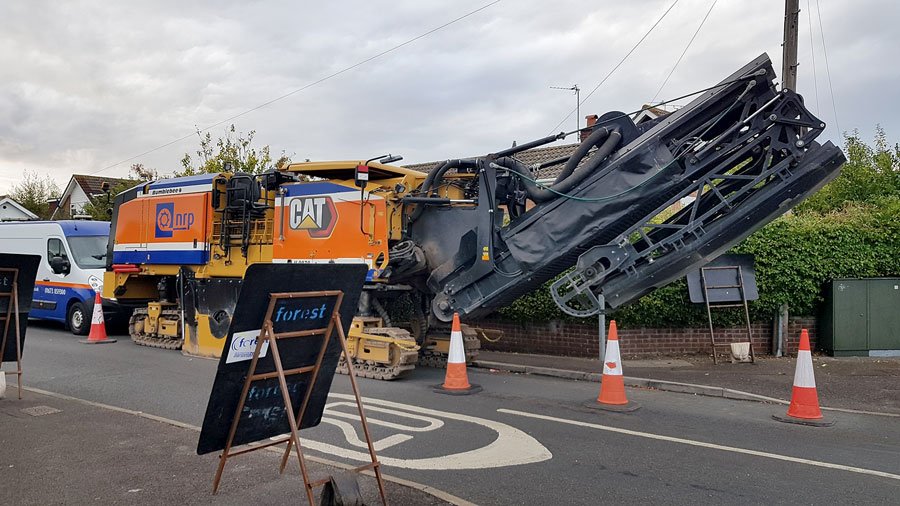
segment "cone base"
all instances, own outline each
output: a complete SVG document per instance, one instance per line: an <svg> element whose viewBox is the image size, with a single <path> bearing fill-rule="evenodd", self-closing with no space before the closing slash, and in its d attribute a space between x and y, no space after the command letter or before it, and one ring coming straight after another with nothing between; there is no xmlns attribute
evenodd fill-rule
<svg viewBox="0 0 900 506"><path fill-rule="evenodd" d="M477 393L483 391L483 389L480 385L474 384L470 384L470 387L466 389L450 389L444 388L443 383L438 385L433 385L431 388L433 392L451 395L469 395Z"/></svg>
<svg viewBox="0 0 900 506"><path fill-rule="evenodd" d="M631 412L640 409L641 405L633 401L625 404L608 404L599 402L594 399L584 402L582 406L593 409L615 412Z"/></svg>
<svg viewBox="0 0 900 506"><path fill-rule="evenodd" d="M813 419L797 418L786 415L774 414L773 413L772 418L780 422L819 427L825 427L835 425L835 420L825 419Z"/></svg>
<svg viewBox="0 0 900 506"><path fill-rule="evenodd" d="M622 375L615 375L603 374L601 381L601 390L596 402L607 405L627 405L628 401L625 393L624 378Z"/></svg>
<svg viewBox="0 0 900 506"><path fill-rule="evenodd" d="M108 339L100 340L91 340L89 339L79 340L80 343L85 344L97 344L114 343L118 341L116 339L112 339L106 338Z"/></svg>

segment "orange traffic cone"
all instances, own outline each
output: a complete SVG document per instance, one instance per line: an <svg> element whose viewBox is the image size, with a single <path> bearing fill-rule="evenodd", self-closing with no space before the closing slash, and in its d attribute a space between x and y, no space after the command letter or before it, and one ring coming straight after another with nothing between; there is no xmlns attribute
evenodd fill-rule
<svg viewBox="0 0 900 506"><path fill-rule="evenodd" d="M794 378L791 402L786 417L775 415L776 419L780 421L813 425L831 425L834 421L824 421L819 406L808 334L807 329L802 329Z"/></svg>
<svg viewBox="0 0 900 506"><path fill-rule="evenodd" d="M102 308L102 302L99 292L95 292L95 301L93 309L90 332L89 336L87 340L79 340L79 342L86 344L92 344L113 343L117 341L114 339L108 339L106 331Z"/></svg>
<svg viewBox="0 0 900 506"><path fill-rule="evenodd" d="M628 403L624 389L624 379L621 362L616 323L613 319L610 324L601 383L601 391L597 401L601 403L615 405L623 405Z"/></svg>
<svg viewBox="0 0 900 506"><path fill-rule="evenodd" d="M588 406L621 411L630 411L640 408L634 403L629 404L625 394L624 380L619 347L616 322L612 320L609 327L605 357L601 382L601 392L595 402L589 402Z"/></svg>
<svg viewBox="0 0 900 506"><path fill-rule="evenodd" d="M458 313L454 313L445 379L443 385L436 385L431 388L436 392L458 395L465 395L480 392L483 388L478 385L470 384L468 380L463 342Z"/></svg>

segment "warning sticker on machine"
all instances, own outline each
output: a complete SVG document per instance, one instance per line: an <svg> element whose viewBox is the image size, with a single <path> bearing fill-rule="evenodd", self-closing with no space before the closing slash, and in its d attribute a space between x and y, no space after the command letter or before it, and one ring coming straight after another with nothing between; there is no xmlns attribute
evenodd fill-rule
<svg viewBox="0 0 900 506"><path fill-rule="evenodd" d="M247 331L237 332L233 336L226 360L226 363L233 363L252 359L256 347L260 329ZM265 357L268 349L269 342L264 340L260 352L260 357Z"/></svg>

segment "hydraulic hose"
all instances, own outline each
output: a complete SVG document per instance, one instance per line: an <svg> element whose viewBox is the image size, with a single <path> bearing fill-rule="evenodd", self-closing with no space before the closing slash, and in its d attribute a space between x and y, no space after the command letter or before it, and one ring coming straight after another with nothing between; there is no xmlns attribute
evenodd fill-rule
<svg viewBox="0 0 900 506"><path fill-rule="evenodd" d="M445 173L454 168L475 168L476 164L475 160L469 159L455 159L443 162L430 172L423 183L420 191L424 197L429 197L431 193L432 188L439 185ZM410 220L415 221L421 215L424 210L425 206L420 203L417 208L410 214Z"/></svg>
<svg viewBox="0 0 900 506"><path fill-rule="evenodd" d="M575 167L565 179L559 179L551 186L552 190L540 187L532 181L523 178L524 187L530 199L536 202L542 202L555 198L558 194L568 192L595 170L614 150L623 137L616 128L603 134L601 128L585 141L572 156L566 167L570 165ZM514 158L505 157L493 162L499 165L523 174L532 180L536 179L527 166ZM606 137L603 143L584 165L579 168L578 164L596 140L589 143L596 133L598 138ZM575 157L579 152L582 157ZM587 148L582 150L586 144Z"/></svg>
<svg viewBox="0 0 900 506"><path fill-rule="evenodd" d="M604 127L597 129L588 136L579 146L576 150L569 158L559 175L551 186L556 185L568 178L574 171L580 162L593 146L600 147L600 143L609 135L609 129Z"/></svg>
<svg viewBox="0 0 900 506"><path fill-rule="evenodd" d="M372 308L373 307L378 315L382 320L384 327L392 327L392 322L390 316L388 312L378 300L374 296L371 299Z"/></svg>

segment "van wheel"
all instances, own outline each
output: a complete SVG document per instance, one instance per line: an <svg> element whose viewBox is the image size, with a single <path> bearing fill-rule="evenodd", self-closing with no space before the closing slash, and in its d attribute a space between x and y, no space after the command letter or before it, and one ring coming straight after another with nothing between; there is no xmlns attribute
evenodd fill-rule
<svg viewBox="0 0 900 506"><path fill-rule="evenodd" d="M90 328L90 320L84 306L81 302L75 302L70 306L67 317L67 324L71 332L76 335L87 335Z"/></svg>

